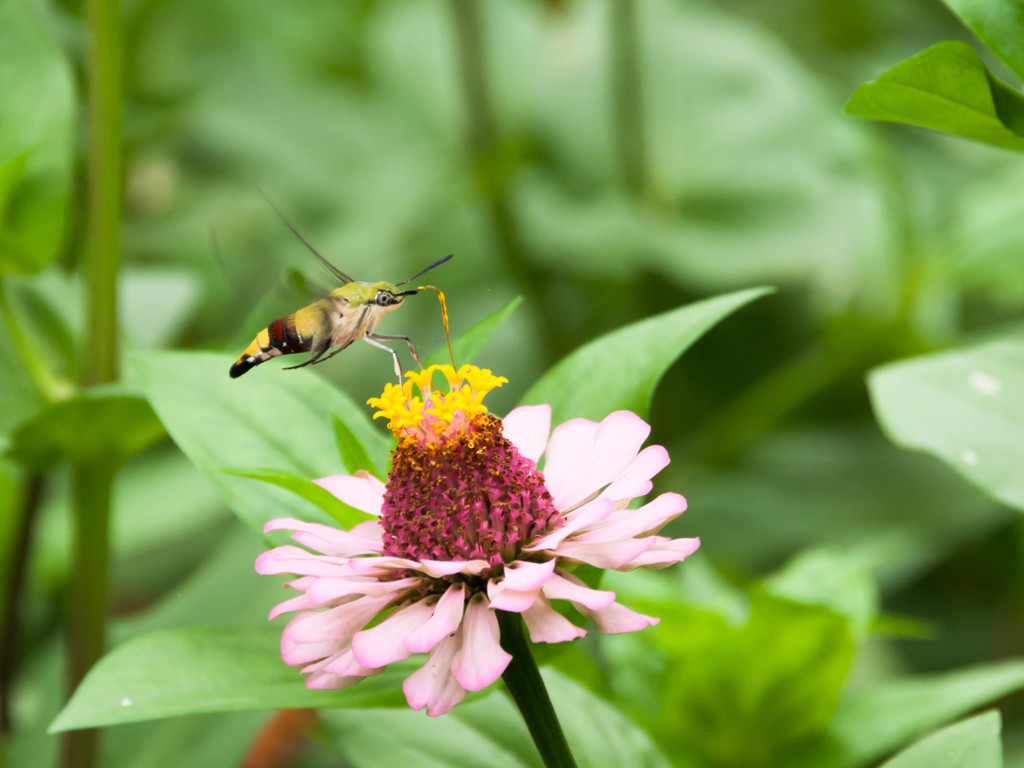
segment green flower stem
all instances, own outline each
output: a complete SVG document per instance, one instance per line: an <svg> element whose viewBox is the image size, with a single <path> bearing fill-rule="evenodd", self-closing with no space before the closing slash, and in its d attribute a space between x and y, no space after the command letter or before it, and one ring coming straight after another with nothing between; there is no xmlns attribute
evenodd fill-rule
<svg viewBox="0 0 1024 768"><path fill-rule="evenodd" d="M78 463L72 468L72 499L75 511L73 537L73 574L70 587L69 634L69 681L72 691L102 654L105 640L105 618L107 610L107 581L109 561L109 524L111 495L115 466L111 463ZM96 744L98 732L95 728L68 732L63 735L61 765L65 768L89 768L95 764Z"/></svg>
<svg viewBox="0 0 1024 768"><path fill-rule="evenodd" d="M502 648L513 657L502 677L510 693L526 723L532 738L547 768L575 768L576 764L557 719L555 712L523 631L523 623L520 614L497 610L497 615L500 628Z"/></svg>
<svg viewBox="0 0 1024 768"><path fill-rule="evenodd" d="M119 254L118 232L121 209L122 100L122 40L120 10L117 0L86 0L86 13L89 39L85 64L88 84L87 105L87 177L85 237L82 265L85 313L85 328L80 380L84 388L117 379L118 362L116 301ZM111 494L116 468L112 462L81 462L72 467L74 533L68 649L68 688L72 691L102 654L104 648L109 554L109 526ZM95 764L97 730L72 731L63 736L61 760L62 768L90 768Z"/></svg>
<svg viewBox="0 0 1024 768"><path fill-rule="evenodd" d="M646 184L646 148L641 76L638 56L637 25L637 12L635 0L613 0L611 12L612 94L613 113L622 179L626 187L636 196L643 196Z"/></svg>

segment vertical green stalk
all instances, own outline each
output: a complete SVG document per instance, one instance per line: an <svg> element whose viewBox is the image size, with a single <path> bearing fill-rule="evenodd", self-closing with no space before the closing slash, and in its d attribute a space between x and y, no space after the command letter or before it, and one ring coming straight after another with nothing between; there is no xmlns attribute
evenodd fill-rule
<svg viewBox="0 0 1024 768"><path fill-rule="evenodd" d="M80 382L85 387L116 380L118 365L116 300L119 256L118 233L121 203L122 94L122 43L120 11L117 0L86 0L88 39L86 59L87 91L87 161L85 241L81 265L84 285L85 325ZM69 664L68 687L73 690L102 653L105 639L111 489L116 469L111 461L77 463L72 469L72 495L74 522L74 544L71 577L68 653ZM65 768L90 768L95 764L97 731L74 731L63 736L61 762Z"/></svg>
<svg viewBox="0 0 1024 768"><path fill-rule="evenodd" d="M479 0L452 0L453 17L460 61L460 74L467 113L467 146L497 234L501 256L520 289L536 308L544 336L549 342L546 348L552 358L560 356L560 351L553 346L560 337L558 319L552 315L543 299L543 274L529 259L516 226L507 191L507 163L501 161L498 130L490 99Z"/></svg>
<svg viewBox="0 0 1024 768"><path fill-rule="evenodd" d="M505 651L511 655L512 659L502 676L503 680L525 721L531 736L547 768L575 768L576 764L557 719L555 712L523 631L523 623L520 614L498 610L497 615L500 628L501 644Z"/></svg>
<svg viewBox="0 0 1024 768"><path fill-rule="evenodd" d="M612 101L621 176L627 188L636 196L642 196L646 186L646 148L641 75L638 56L638 38L635 0L613 0L611 9Z"/></svg>

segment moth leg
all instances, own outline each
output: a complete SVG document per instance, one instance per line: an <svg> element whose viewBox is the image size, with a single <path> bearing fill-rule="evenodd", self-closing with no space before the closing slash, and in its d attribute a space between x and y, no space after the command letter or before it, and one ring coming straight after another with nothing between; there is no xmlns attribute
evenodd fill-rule
<svg viewBox="0 0 1024 768"><path fill-rule="evenodd" d="M309 359L300 364L283 368L282 370L291 370L301 368L318 362L328 350L330 345L328 341L325 337L324 339L315 339L311 347L311 355Z"/></svg>
<svg viewBox="0 0 1024 768"><path fill-rule="evenodd" d="M420 367L422 369L423 365L416 349L409 337L400 335L387 335L373 334L368 337L376 340L397 341L405 341L409 348L411 355L415 361Z"/></svg>
<svg viewBox="0 0 1024 768"><path fill-rule="evenodd" d="M322 359L317 359L309 361L309 363L314 364L325 362L333 357L348 347L353 342L349 341L349 342L341 346Z"/></svg>
<svg viewBox="0 0 1024 768"><path fill-rule="evenodd" d="M366 333L362 338L371 345L386 351L392 355L394 361L395 373L401 383L403 376L402 369L398 355L396 351L390 347L381 343L376 339L386 339L389 337L377 337Z"/></svg>

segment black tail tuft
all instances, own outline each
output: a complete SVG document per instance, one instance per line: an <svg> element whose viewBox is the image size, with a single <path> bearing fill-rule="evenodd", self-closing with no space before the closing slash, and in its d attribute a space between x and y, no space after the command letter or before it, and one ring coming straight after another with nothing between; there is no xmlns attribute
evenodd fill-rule
<svg viewBox="0 0 1024 768"><path fill-rule="evenodd" d="M231 378L238 378L252 368L259 362L258 360L250 362L248 359L243 357L234 363L230 369L229 373Z"/></svg>

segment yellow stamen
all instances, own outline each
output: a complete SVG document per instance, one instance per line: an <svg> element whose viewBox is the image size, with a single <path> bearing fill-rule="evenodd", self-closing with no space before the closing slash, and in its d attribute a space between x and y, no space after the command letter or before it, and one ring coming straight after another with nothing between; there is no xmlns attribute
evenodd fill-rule
<svg viewBox="0 0 1024 768"><path fill-rule="evenodd" d="M421 371L408 372L402 385L386 384L381 396L369 399L367 403L378 410L372 418L387 418L389 430L396 431L430 428L430 433L441 435L453 425L469 423L475 416L488 412L482 400L489 391L507 382L506 378L494 375L490 370L464 364L458 371L452 365L432 365ZM448 383L448 392L444 393L434 388L432 376L438 370ZM419 390L421 396L413 396L414 387ZM464 421L459 421L459 413L464 415ZM427 418L429 425L422 424Z"/></svg>

